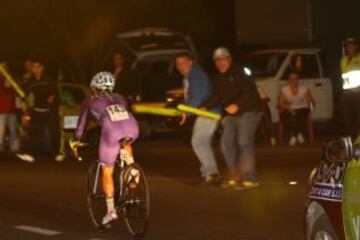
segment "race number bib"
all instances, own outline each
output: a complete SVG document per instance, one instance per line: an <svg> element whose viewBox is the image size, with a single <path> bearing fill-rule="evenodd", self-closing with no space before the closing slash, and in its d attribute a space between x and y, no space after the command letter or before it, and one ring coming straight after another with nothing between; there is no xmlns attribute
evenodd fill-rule
<svg viewBox="0 0 360 240"><path fill-rule="evenodd" d="M108 113L111 120L111 121L115 122L116 121L121 121L129 119L129 115L126 109L123 105L117 104L113 104L115 105L111 105L106 108L107 113Z"/></svg>

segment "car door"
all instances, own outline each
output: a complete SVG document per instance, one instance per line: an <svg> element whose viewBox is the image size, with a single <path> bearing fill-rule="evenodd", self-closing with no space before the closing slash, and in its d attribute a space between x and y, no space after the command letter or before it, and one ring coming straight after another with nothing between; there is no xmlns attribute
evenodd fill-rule
<svg viewBox="0 0 360 240"><path fill-rule="evenodd" d="M304 53L294 53L291 57L291 61L283 75L281 79L281 86L286 85L290 71L296 71L299 75L299 80L300 84L305 85L310 91L315 101L316 107L312 113L312 117L314 120L321 121L329 120L332 115L332 89L331 84L329 79L324 77L322 72L322 68L320 64L320 59L317 52L308 52Z"/></svg>

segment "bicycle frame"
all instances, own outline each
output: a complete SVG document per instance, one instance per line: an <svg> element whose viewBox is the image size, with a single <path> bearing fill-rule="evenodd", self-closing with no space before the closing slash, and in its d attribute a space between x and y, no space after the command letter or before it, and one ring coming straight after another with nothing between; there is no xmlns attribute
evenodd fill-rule
<svg viewBox="0 0 360 240"><path fill-rule="evenodd" d="M121 198L123 194L124 188L124 180L122 174L124 173L124 169L125 169L128 164L129 166L128 159L128 153L124 151L121 151L124 149L121 147L119 152L119 156L115 166L114 167L115 170L116 165L118 166L120 171L119 178L120 179L116 179L115 177L115 180L120 182L119 187L119 191L120 199L119 199L121 204L119 204L119 206L120 208L123 203L121 203ZM97 191L97 187L99 182L101 167L101 163L97 159L96 172L95 179L93 187L93 195L95 196ZM116 186L116 184L114 181L114 185Z"/></svg>

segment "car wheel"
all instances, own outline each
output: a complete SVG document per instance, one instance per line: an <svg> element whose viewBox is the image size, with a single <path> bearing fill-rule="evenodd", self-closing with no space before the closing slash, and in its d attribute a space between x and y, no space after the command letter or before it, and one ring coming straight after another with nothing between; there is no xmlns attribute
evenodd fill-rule
<svg viewBox="0 0 360 240"><path fill-rule="evenodd" d="M327 215L324 214L319 217L318 218L315 223L313 228L310 240L336 240L338 239L336 235L335 231L332 226L327 216Z"/></svg>

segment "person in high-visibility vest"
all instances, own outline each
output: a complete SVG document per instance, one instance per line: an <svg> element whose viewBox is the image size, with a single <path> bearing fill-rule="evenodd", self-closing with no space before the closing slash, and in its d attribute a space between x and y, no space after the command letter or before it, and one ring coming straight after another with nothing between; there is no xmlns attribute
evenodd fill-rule
<svg viewBox="0 0 360 240"><path fill-rule="evenodd" d="M353 136L356 136L360 131L360 63L359 44L356 40L352 38L347 38L344 44L345 54L340 61L341 73L342 71L343 86L342 107L344 123L345 123L346 134Z"/></svg>

